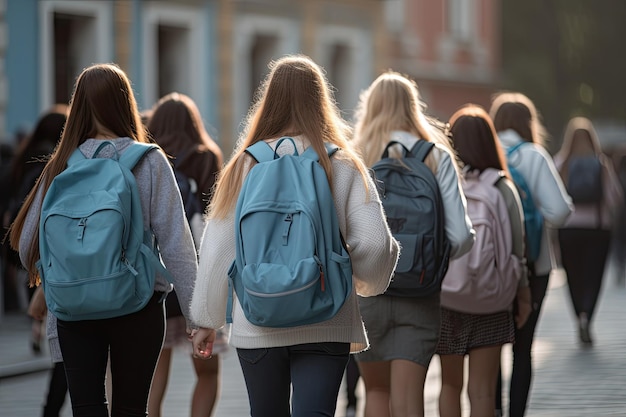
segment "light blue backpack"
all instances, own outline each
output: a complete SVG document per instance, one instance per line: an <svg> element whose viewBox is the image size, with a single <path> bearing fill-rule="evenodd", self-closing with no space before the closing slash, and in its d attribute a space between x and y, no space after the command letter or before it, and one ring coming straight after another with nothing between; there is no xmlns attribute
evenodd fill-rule
<svg viewBox="0 0 626 417"><path fill-rule="evenodd" d="M352 291L352 272L351 261L343 243L329 183L325 172L313 147L299 155L292 138L280 138L276 150L286 140L291 142L295 152L281 157L263 140L245 150L258 161L246 177L236 205L235 222L236 257L228 272L231 291L227 315L230 322L232 306L232 287L247 319L255 325L267 327L288 327L312 324L330 319L338 312ZM330 156L337 150L336 146L326 144Z"/></svg>
<svg viewBox="0 0 626 417"><path fill-rule="evenodd" d="M120 155L115 148L114 158L97 158L100 151L107 146L116 147L112 142L105 141L97 149L92 158L87 158L77 149L70 157L67 168L54 178L44 198L41 212L39 236L40 259L37 264L42 282L46 301L49 311L60 319L68 321L102 319L126 315L142 309L154 295L155 273L159 273L171 281L171 276L160 262L155 238L150 230L144 231L141 203L134 176L131 170L142 157L157 146L135 142Z"/></svg>

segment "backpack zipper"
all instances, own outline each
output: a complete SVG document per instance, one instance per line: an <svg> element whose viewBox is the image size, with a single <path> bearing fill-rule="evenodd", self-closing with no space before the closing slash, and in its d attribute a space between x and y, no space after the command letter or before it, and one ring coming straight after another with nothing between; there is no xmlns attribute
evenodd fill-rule
<svg viewBox="0 0 626 417"><path fill-rule="evenodd" d="M314 258L316 262L318 265L320 272L320 277L321 291L325 291L325 281L324 277L323 266L318 256L314 254Z"/></svg>

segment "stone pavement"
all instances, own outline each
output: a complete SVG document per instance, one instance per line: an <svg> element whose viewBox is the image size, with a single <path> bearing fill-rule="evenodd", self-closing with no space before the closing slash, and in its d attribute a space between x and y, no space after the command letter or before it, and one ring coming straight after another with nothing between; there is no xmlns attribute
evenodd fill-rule
<svg viewBox="0 0 626 417"><path fill-rule="evenodd" d="M552 279L538 328L534 346L535 375L527 415L531 417L626 416L626 331L622 322L626 314L626 287L617 283L609 267L592 330L595 344L590 348L580 347L570 307L568 291L562 277L556 276ZM0 417L35 417L41 415L41 403L47 389L48 370L50 366L49 357L45 351L38 357L31 354L29 344L30 325L28 319L21 314L6 316L0 323ZM223 371L221 395L213 417L241 417L249 415L245 387L235 352L231 349L223 355L222 366ZM186 353L179 351L174 354L172 374L163 410L163 417L189 416L189 403L194 376L190 361ZM439 360L435 357L429 370L425 395L427 416L438 417L437 400L439 385ZM504 348L505 379L510 371L510 348ZM337 417L343 417L344 394L338 400ZM61 417L71 417L71 412L66 405ZM464 416L468 416L467 400L464 399ZM363 392L360 384L359 395Z"/></svg>

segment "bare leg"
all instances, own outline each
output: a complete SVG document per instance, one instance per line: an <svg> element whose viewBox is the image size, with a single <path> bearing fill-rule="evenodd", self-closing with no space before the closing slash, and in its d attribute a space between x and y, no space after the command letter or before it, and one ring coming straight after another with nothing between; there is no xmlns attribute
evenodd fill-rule
<svg viewBox="0 0 626 417"><path fill-rule="evenodd" d="M172 349L168 348L164 348L161 352L154 374L150 391L148 403L148 415L151 417L160 417L162 404L164 398L168 383L171 359Z"/></svg>
<svg viewBox="0 0 626 417"><path fill-rule="evenodd" d="M442 385L439 400L439 409L440 417L461 417L461 397L464 381L464 355L440 355ZM493 404L491 408L493 409Z"/></svg>
<svg viewBox="0 0 626 417"><path fill-rule="evenodd" d="M427 368L414 362L407 360L392 360L391 365L390 402L391 414L394 417L424 417L424 398L423 394Z"/></svg>
<svg viewBox="0 0 626 417"><path fill-rule="evenodd" d="M380 361L378 362L360 362L358 363L361 376L363 380L365 388L365 406L364 417L390 417L390 362L386 361Z"/></svg>
<svg viewBox="0 0 626 417"><path fill-rule="evenodd" d="M197 378L196 383L192 397L191 412L191 417L210 417L214 409L219 389L219 383L220 367L219 356L216 355L207 360L196 358L192 358L193 363Z"/></svg>
<svg viewBox="0 0 626 417"><path fill-rule="evenodd" d="M471 416L487 416L494 415L494 409L497 377L498 377L501 346L491 346L471 350L469 354L469 370L468 391L471 407Z"/></svg>

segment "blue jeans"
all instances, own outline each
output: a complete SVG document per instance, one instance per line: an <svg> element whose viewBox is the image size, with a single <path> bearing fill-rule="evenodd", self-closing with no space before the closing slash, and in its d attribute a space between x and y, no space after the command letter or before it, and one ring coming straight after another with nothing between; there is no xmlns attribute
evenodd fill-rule
<svg viewBox="0 0 626 417"><path fill-rule="evenodd" d="M349 359L349 343L314 343L272 348L246 349L237 348L237 352L247 387L252 417L307 417L320 416L333 417L335 413L337 398L344 371ZM290 412L290 396L292 409Z"/></svg>
<svg viewBox="0 0 626 417"><path fill-rule="evenodd" d="M57 325L60 345L63 357L74 417L109 417L105 392L105 380L107 364L110 355L112 382L111 417L145 417L150 386L163 341L165 330L165 311L163 302L159 302L162 295L156 293L147 305L138 312L119 317L99 320L67 321L58 320Z"/></svg>

